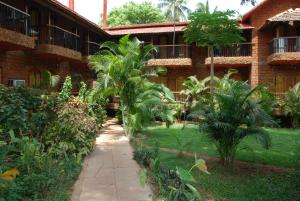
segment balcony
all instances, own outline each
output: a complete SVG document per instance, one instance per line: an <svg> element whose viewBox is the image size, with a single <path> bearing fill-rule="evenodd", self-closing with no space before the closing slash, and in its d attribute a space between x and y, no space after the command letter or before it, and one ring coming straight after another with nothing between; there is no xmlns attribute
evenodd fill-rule
<svg viewBox="0 0 300 201"><path fill-rule="evenodd" d="M268 58L267 62L271 65L295 65L300 64L300 36L296 37L283 37L275 38L271 41L270 48L271 55Z"/></svg>
<svg viewBox="0 0 300 201"><path fill-rule="evenodd" d="M28 22L30 17L31 16L26 13L20 10L0 1L0 50L3 51L13 51L30 49L34 49L35 45L34 40L33 38L29 36L28 29Z"/></svg>
<svg viewBox="0 0 300 201"><path fill-rule="evenodd" d="M221 47L214 50L214 55L215 55L214 59L214 63L216 67L247 67L251 65L252 63L252 44L250 43L242 43L240 44L236 44L229 47ZM206 58L205 63L206 65L210 65L211 61L211 57L207 57L209 58Z"/></svg>
<svg viewBox="0 0 300 201"><path fill-rule="evenodd" d="M80 50L79 44L79 40L80 36L76 34L56 26L52 25L48 25L45 27L40 28L39 33L38 39L37 43L38 43L35 53L44 57L51 60L60 61L81 61L82 57Z"/></svg>
<svg viewBox="0 0 300 201"><path fill-rule="evenodd" d="M148 66L157 66L176 67L187 67L192 66L192 60L190 54L190 46L186 45L158 45L156 46L157 50L157 54L148 62Z"/></svg>
<svg viewBox="0 0 300 201"><path fill-rule="evenodd" d="M82 60L83 63L88 63L89 61L89 56L95 55L98 51L99 53L100 48L100 44L96 43L97 42L87 41L85 44Z"/></svg>

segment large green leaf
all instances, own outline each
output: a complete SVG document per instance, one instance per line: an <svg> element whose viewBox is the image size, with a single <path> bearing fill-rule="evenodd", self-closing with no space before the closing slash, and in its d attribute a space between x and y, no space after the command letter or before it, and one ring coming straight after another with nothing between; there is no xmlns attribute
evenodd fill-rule
<svg viewBox="0 0 300 201"><path fill-rule="evenodd" d="M182 181L189 182L195 182L195 180L191 173L189 173L191 172L187 170L180 167L176 167L176 172L179 177Z"/></svg>

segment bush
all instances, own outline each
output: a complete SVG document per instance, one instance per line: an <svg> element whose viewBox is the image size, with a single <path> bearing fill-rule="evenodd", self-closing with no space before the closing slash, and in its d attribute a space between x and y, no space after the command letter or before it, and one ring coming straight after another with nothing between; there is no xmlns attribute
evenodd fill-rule
<svg viewBox="0 0 300 201"><path fill-rule="evenodd" d="M68 194L63 190L69 188L72 183L78 176L80 169L80 164L73 159L55 159L47 155L44 151L44 146L35 139L30 139L29 137L17 138L10 131L11 139L8 145L0 146L0 172L3 172L14 167L20 172L20 175L13 181L0 180L0 200L4 201L35 200L33 201L46 200L49 198L56 198L61 201L68 200Z"/></svg>
<svg viewBox="0 0 300 201"><path fill-rule="evenodd" d="M24 135L34 136L39 136L43 131L48 121L48 113L40 107L44 104L43 95L43 91L27 88L25 87L7 88L1 85L0 86L0 127L3 131L3 132L0 138L1 139L6 141L9 138L8 133L9 130L13 130L17 136Z"/></svg>
<svg viewBox="0 0 300 201"><path fill-rule="evenodd" d="M149 149L142 147L140 147L135 150L133 154L133 159L137 161L141 166L148 167L150 166L151 161L158 157L158 149Z"/></svg>
<svg viewBox="0 0 300 201"><path fill-rule="evenodd" d="M271 140L268 132L263 129L262 126L273 126L277 124L268 113L269 110L267 105L273 102L265 87L259 86L253 89L245 82L230 79L231 71L223 78L217 81L213 93L207 95L205 99L199 101L192 108L192 112L189 116L194 120L198 121L200 129L205 133L207 133L208 137L214 142L223 165L228 166L232 166L235 158L236 152L242 140L249 136L254 136L263 147L267 149L271 146Z"/></svg>
<svg viewBox="0 0 300 201"><path fill-rule="evenodd" d="M300 83L298 83L295 87L289 90L285 97L285 103L284 107L285 109L290 115L292 119L292 126L295 128L300 126Z"/></svg>
<svg viewBox="0 0 300 201"><path fill-rule="evenodd" d="M89 116L88 112L88 108L87 104L83 103L79 98L71 97L69 101L57 111L58 118L50 125L48 130L45 136L44 142L48 149L49 153L59 156L65 155L66 156L75 156L81 158L81 156L87 155L93 148L98 128L97 123L95 118Z"/></svg>
<svg viewBox="0 0 300 201"><path fill-rule="evenodd" d="M90 115L95 118L98 125L101 126L104 122L107 117L107 114L105 108L106 104L106 100L104 98L100 98L95 101L91 103L88 104L89 112Z"/></svg>
<svg viewBox="0 0 300 201"><path fill-rule="evenodd" d="M72 84L72 80L70 76L67 76L63 85L63 87L61 91L58 96L61 103L62 101L63 103L68 101L72 94L72 88L73 88Z"/></svg>

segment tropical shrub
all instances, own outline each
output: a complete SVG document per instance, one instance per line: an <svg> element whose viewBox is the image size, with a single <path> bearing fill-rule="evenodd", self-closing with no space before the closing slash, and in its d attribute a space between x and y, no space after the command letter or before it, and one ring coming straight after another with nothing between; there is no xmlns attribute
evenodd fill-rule
<svg viewBox="0 0 300 201"><path fill-rule="evenodd" d="M81 101L85 101L87 95L87 91L88 92L86 83L82 81L81 83L80 81L80 88L78 96L79 97Z"/></svg>
<svg viewBox="0 0 300 201"><path fill-rule="evenodd" d="M54 75L49 71L44 71L42 74L41 84L41 88L47 90L49 92L56 88L57 87L59 83L60 77L59 75Z"/></svg>
<svg viewBox="0 0 300 201"><path fill-rule="evenodd" d="M155 76L159 73L165 73L165 69L163 68L146 69L148 60L151 59L153 54L156 51L153 45L147 45L143 46L142 42L135 38L131 41L127 35L120 39L118 44L110 41L102 44L101 50L98 54L91 57L91 64L98 75L98 80L99 86L102 86L103 92L107 96L120 96L120 108L122 112L122 121L126 134L134 134L143 127L147 126L158 117L169 124L174 122L173 113L168 107L167 103L174 101L174 96L166 87L149 82L147 78Z"/></svg>
<svg viewBox="0 0 300 201"><path fill-rule="evenodd" d="M61 91L58 96L59 100L64 103L68 101L72 94L72 90L73 86L72 84L72 80L70 76L67 76L63 85L63 87Z"/></svg>
<svg viewBox="0 0 300 201"><path fill-rule="evenodd" d="M196 120L200 120L200 128L212 139L216 146L222 163L227 166L232 165L238 146L243 139L248 136L256 136L257 140L266 148L269 148L271 144L271 140L266 130L260 127L263 126L273 126L275 123L272 118L264 109L266 99L256 95L258 93L263 93L264 91L261 85L253 89L245 82L233 80L229 78L230 74L225 76L217 82L213 93L207 95L207 98L203 99L196 104L193 108L190 116Z"/></svg>
<svg viewBox="0 0 300 201"><path fill-rule="evenodd" d="M195 160L195 165L189 170L184 169L177 166L175 170L162 165L159 157L152 159L151 157L150 165L145 166L147 169L142 170L140 174L140 181L145 182L148 180L151 183L155 185L155 193L157 197L163 200L170 201L196 201L201 200L201 196L197 189L193 185L195 180L191 172L196 168L201 171L209 174L204 160L198 159Z"/></svg>
<svg viewBox="0 0 300 201"><path fill-rule="evenodd" d="M28 88L24 87L8 88L0 85L0 127L2 130L2 135L0 136L0 140L6 140L9 138L8 133L9 130L13 130L17 136L21 135L38 136L41 134L48 121L48 114L40 107L44 104L43 97L43 91Z"/></svg>
<svg viewBox="0 0 300 201"><path fill-rule="evenodd" d="M49 156L44 152L43 145L35 139L32 139L28 137L16 138L11 130L10 133L10 138L11 138L7 144L0 146L0 173L10 169L12 170L16 169L16 178L12 179L8 179L0 176L0 200L7 201L34 200L47 200L50 198L55 200L68 201L68 193L62 188L69 188L78 175L80 170L80 164L73 159L55 159Z"/></svg>
<svg viewBox="0 0 300 201"><path fill-rule="evenodd" d="M137 161L141 166L146 167L150 167L151 161L155 160L158 156L159 150L158 144L155 149L148 149L142 146L140 146L134 151L133 155L133 159Z"/></svg>
<svg viewBox="0 0 300 201"><path fill-rule="evenodd" d="M60 156L70 156L79 157L87 155L93 148L95 141L98 128L95 118L91 117L88 113L88 105L80 100L80 99L75 97L71 97L70 100L57 111L57 118L49 127L43 139L49 153L53 155Z"/></svg>
<svg viewBox="0 0 300 201"><path fill-rule="evenodd" d="M299 127L300 123L300 83L297 84L293 87L295 88L290 89L287 93L285 97L284 109L288 112L292 119L292 125L294 128Z"/></svg>

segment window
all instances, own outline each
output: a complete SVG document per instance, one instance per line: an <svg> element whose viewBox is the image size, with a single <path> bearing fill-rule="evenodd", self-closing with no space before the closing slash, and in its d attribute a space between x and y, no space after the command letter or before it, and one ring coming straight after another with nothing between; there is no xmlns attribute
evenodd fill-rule
<svg viewBox="0 0 300 201"><path fill-rule="evenodd" d="M8 86L13 87L24 86L25 84L25 80L18 80L10 79L8 82Z"/></svg>
<svg viewBox="0 0 300 201"><path fill-rule="evenodd" d="M41 73L38 71L31 71L29 75L29 86L35 88L36 88L40 87L41 83Z"/></svg>

